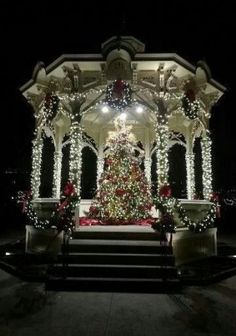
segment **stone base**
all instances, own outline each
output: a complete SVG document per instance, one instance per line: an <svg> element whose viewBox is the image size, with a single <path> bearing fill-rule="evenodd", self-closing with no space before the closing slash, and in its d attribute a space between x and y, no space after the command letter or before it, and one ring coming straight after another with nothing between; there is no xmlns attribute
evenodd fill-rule
<svg viewBox="0 0 236 336"><path fill-rule="evenodd" d="M56 209L58 205L59 199L51 198L39 198L32 201L33 207L37 215L40 219L46 219L50 218L52 214Z"/></svg>
<svg viewBox="0 0 236 336"><path fill-rule="evenodd" d="M37 253L56 254L60 252L63 241L63 231L58 234L58 231L55 229L38 229L32 226L28 225L26 225L26 244L25 249L26 253Z"/></svg>
<svg viewBox="0 0 236 336"><path fill-rule="evenodd" d="M217 228L211 228L205 231L200 233L196 233L189 231L189 229L184 228L182 229L177 229L176 233L173 236L172 244L173 246L173 252L175 257L175 261L177 266L185 263L204 258L217 255L217 236L216 238Z"/></svg>

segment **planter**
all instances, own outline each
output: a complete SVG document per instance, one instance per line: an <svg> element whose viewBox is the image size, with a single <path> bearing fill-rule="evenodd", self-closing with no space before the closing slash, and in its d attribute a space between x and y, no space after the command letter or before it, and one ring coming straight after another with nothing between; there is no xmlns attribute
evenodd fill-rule
<svg viewBox="0 0 236 336"><path fill-rule="evenodd" d="M27 225L26 226L26 244L25 249L26 253L55 254L59 253L61 250L62 245L63 241L63 236L64 232L63 231L58 234L58 231L55 229L38 229L33 226Z"/></svg>
<svg viewBox="0 0 236 336"><path fill-rule="evenodd" d="M200 233L195 233L190 231L186 228L181 229L177 229L175 234L173 236L173 243L172 241L173 249L173 253L175 257L175 261L177 266L190 262L201 259L217 255L217 228L210 228Z"/></svg>

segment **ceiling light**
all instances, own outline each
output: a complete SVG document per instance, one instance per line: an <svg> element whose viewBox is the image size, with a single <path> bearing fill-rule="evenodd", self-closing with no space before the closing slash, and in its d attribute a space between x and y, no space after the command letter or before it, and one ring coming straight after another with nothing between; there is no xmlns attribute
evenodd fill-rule
<svg viewBox="0 0 236 336"><path fill-rule="evenodd" d="M103 106L102 108L102 112L105 113L109 112L109 108L107 106Z"/></svg>
<svg viewBox="0 0 236 336"><path fill-rule="evenodd" d="M138 113L142 113L143 111L143 107L141 106L137 106L136 111Z"/></svg>

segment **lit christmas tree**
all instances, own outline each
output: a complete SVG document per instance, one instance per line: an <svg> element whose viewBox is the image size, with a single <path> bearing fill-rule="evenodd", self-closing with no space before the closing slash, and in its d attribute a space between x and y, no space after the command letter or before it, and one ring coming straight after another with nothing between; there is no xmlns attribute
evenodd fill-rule
<svg viewBox="0 0 236 336"><path fill-rule="evenodd" d="M89 217L100 219L103 224L135 224L136 220L151 218L152 199L149 185L145 176L139 165L139 159L135 155L135 147L136 143L134 135L130 131L132 126L126 126L125 120L118 118L115 121L115 132L109 132L108 140L106 144L109 149L105 159L105 168L103 173L99 182L100 185L95 198L90 208Z"/></svg>

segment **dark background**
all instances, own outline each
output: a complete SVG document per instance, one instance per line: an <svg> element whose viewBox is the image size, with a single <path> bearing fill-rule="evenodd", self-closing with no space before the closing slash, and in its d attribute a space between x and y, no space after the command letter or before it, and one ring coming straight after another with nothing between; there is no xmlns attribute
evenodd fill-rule
<svg viewBox="0 0 236 336"><path fill-rule="evenodd" d="M202 1L189 2L181 1L166 1L166 5L158 1L133 2L123 1L92 2L70 1L63 2L23 1L16 3L9 1L0 3L1 47L1 163L0 174L1 190L1 198L0 229L20 222L21 217L16 215L14 196L17 190L28 189L31 166L31 141L33 137L34 122L32 109L21 95L18 88L31 78L34 67L39 60L48 65L63 53L99 53L101 49L101 43L110 37L121 33L134 36L146 44L146 52L162 53L172 52L178 54L194 65L200 60L205 60L211 69L212 77L226 87L227 91L212 110L211 127L213 142L213 157L214 189L221 192L222 214L220 229L226 232L236 232L235 213L236 191L236 135L234 123L235 105L234 107L235 55L234 51L235 45L235 20L232 2ZM225 204L231 202L230 206Z"/></svg>

